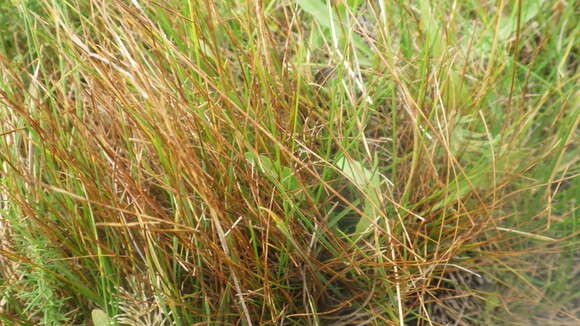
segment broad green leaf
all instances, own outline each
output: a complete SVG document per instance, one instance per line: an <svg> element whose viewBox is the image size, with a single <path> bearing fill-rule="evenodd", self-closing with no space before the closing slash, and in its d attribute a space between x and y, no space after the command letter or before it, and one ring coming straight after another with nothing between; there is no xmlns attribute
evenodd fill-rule
<svg viewBox="0 0 580 326"><path fill-rule="evenodd" d="M520 23L522 28L532 19L538 14L542 5L545 0L531 0L529 1L524 1L521 3L522 7L521 19ZM517 5L511 16L502 20L499 33L499 39L503 41L516 33L517 29L517 19L518 21Z"/></svg>
<svg viewBox="0 0 580 326"><path fill-rule="evenodd" d="M339 169L358 186L364 189L368 186L374 176L372 172L367 169L359 162L355 160L348 160L342 157L337 160L336 164Z"/></svg>
<svg viewBox="0 0 580 326"><path fill-rule="evenodd" d="M517 31L518 9L516 5L510 15L501 18L500 26L498 36L498 41L503 42L515 35ZM521 7L520 28L524 29L527 24L537 16L545 0L530 0L521 2L522 8ZM482 42L476 48L479 55L486 55L491 49L495 31L494 28L488 28L483 34L481 38ZM469 35L473 31L468 31L467 35Z"/></svg>
<svg viewBox="0 0 580 326"><path fill-rule="evenodd" d="M263 155L256 156L253 152L246 152L245 155L247 161L253 166L258 167L260 171L273 180L279 182L281 186L283 186L285 191L294 192L300 189L300 185L298 180L294 174L294 172L291 168L278 164L267 157Z"/></svg>
<svg viewBox="0 0 580 326"><path fill-rule="evenodd" d="M107 314L103 310L99 309L93 309L91 315L92 315L92 319L94 326L109 326L110 324L110 320Z"/></svg>
<svg viewBox="0 0 580 326"><path fill-rule="evenodd" d="M304 11L313 16L319 24L330 29L331 25L331 19L326 1L316 0L298 0L297 3Z"/></svg>
<svg viewBox="0 0 580 326"><path fill-rule="evenodd" d="M358 58L359 64L368 66L372 64L372 58L375 58L375 54L365 42L363 38L359 35L351 33L348 33L352 35L344 35L343 30L338 27L342 24L346 24L346 20L339 20L337 15L331 14L330 11L336 8L329 8L327 0L298 0L298 4L305 12L309 14L325 29L324 34L328 34L330 29L334 26L335 31L338 35L339 40L338 40L342 48L347 39L350 39L358 52ZM351 1L348 5L353 13L361 3L360 1ZM336 6L344 18L347 14L344 6ZM353 28L345 28L349 31ZM330 35L326 35L326 37L330 37Z"/></svg>
<svg viewBox="0 0 580 326"><path fill-rule="evenodd" d="M379 214L378 210L380 206L379 200L381 191L380 186L380 178L378 173L374 173L365 167L359 162L355 160L348 160L342 156L335 162L338 168L363 191L364 197L364 212L367 217L361 217L355 228L355 233L359 233L365 231L371 223L368 218L374 218Z"/></svg>
<svg viewBox="0 0 580 326"><path fill-rule="evenodd" d="M432 55L435 57L439 57L443 51L443 41L441 33L441 28L439 23L437 19L435 19L432 7L431 8L430 2L426 0L422 0L420 3L421 21L425 32L427 36L427 42L432 51Z"/></svg>

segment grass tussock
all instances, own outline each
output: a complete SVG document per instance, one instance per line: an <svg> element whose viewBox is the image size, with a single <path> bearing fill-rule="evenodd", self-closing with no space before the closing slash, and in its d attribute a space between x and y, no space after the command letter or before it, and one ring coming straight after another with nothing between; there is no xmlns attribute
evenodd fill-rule
<svg viewBox="0 0 580 326"><path fill-rule="evenodd" d="M325 1L307 0L285 1L14 0L0 3L0 320L7 325L86 325L92 322L119 325L569 325L578 322L577 190L578 186L578 29L573 1Z"/></svg>

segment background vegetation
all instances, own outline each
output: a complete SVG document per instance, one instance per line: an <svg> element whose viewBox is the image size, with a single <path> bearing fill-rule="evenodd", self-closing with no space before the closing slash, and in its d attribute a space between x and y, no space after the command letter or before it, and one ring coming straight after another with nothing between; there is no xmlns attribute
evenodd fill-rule
<svg viewBox="0 0 580 326"><path fill-rule="evenodd" d="M578 157L578 8L574 1L555 0L439 1L291 0L207 1L185 0L7 0L0 2L0 323L11 325L396 325L575 325L579 318L578 232L577 227Z"/></svg>

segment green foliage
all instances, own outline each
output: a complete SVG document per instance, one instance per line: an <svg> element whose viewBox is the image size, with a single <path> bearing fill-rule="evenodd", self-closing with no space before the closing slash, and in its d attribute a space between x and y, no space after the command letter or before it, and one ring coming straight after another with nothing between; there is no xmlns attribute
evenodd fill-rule
<svg viewBox="0 0 580 326"><path fill-rule="evenodd" d="M93 324L96 326L109 326L110 324L110 319L106 313L102 310L98 309L93 309L91 313Z"/></svg>
<svg viewBox="0 0 580 326"><path fill-rule="evenodd" d="M442 324L467 322L474 324L571 323L578 296L577 253L578 125L578 30L574 5L568 1L367 1L361 0L233 1L126 1L0 0L0 320L6 324L73 325L83 324L210 325Z"/></svg>

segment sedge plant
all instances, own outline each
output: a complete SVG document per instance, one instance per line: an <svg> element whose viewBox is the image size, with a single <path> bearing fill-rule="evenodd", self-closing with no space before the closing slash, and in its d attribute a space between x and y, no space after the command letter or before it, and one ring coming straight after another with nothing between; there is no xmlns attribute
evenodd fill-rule
<svg viewBox="0 0 580 326"><path fill-rule="evenodd" d="M0 320L7 325L443 325L571 325L578 321L577 143L578 111L578 29L574 1L553 0L443 1L289 0L238 1L146 0L13 0L0 3Z"/></svg>

